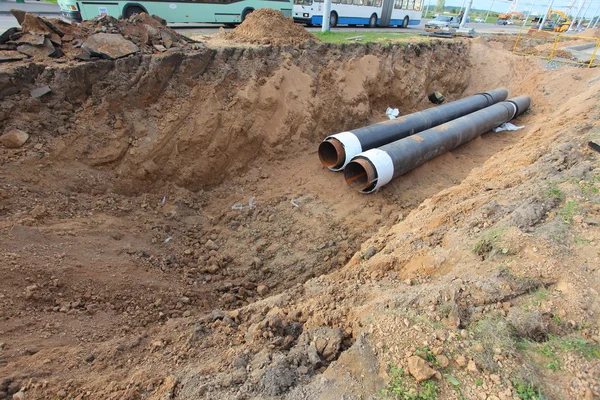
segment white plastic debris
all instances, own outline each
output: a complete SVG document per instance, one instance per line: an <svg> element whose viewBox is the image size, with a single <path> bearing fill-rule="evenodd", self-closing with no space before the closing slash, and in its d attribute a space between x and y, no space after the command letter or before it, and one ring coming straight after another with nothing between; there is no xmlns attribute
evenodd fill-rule
<svg viewBox="0 0 600 400"><path fill-rule="evenodd" d="M238 203L235 204L231 207L233 211L234 210L244 210L244 206L242 204Z"/></svg>
<svg viewBox="0 0 600 400"><path fill-rule="evenodd" d="M166 244L172 240L173 238L174 237L170 236L166 239L165 239L163 243Z"/></svg>
<svg viewBox="0 0 600 400"><path fill-rule="evenodd" d="M166 202L167 197L165 196L167 195L163 196L162 200L161 201L161 205L164 206Z"/></svg>
<svg viewBox="0 0 600 400"><path fill-rule="evenodd" d="M399 110L397 108L393 109L390 107L388 107L386 111L386 115L388 115L389 119L393 119L397 118L399 114Z"/></svg>
<svg viewBox="0 0 600 400"><path fill-rule="evenodd" d="M509 131L515 131L524 128L524 126L515 126L514 124L510 123L505 123L500 126L496 128L493 129L494 132Z"/></svg>
<svg viewBox="0 0 600 400"><path fill-rule="evenodd" d="M295 199L291 199L293 200L290 200L290 202L294 207L299 208L299 205L297 204Z"/></svg>
<svg viewBox="0 0 600 400"><path fill-rule="evenodd" d="M253 208L255 204L254 199L255 201L255 197L253 196L249 201L248 206L250 207L248 208Z"/></svg>

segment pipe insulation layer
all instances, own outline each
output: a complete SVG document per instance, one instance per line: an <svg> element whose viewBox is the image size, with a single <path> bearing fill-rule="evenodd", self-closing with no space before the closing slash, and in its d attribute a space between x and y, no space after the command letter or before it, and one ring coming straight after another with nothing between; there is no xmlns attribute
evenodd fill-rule
<svg viewBox="0 0 600 400"><path fill-rule="evenodd" d="M352 187L363 193L372 193L395 178L406 173L430 160L455 148L509 121L525 112L530 107L531 99L526 96L520 96L483 109L411 136L393 142L378 148L366 151L354 157L344 170L345 180Z"/></svg>
<svg viewBox="0 0 600 400"><path fill-rule="evenodd" d="M470 97L380 123L329 136L320 144L318 151L320 160L325 166L334 171L341 171L353 157L361 152L376 148L444 123L455 119L505 100L508 95L507 89L495 89L490 91L474 95Z"/></svg>

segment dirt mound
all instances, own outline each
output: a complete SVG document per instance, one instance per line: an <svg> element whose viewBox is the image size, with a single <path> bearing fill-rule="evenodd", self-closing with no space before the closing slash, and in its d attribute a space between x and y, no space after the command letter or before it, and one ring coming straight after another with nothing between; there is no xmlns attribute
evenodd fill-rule
<svg viewBox="0 0 600 400"><path fill-rule="evenodd" d="M544 31L533 30L529 30L527 33L527 37L533 38L546 39L551 38L555 36L555 33Z"/></svg>
<svg viewBox="0 0 600 400"><path fill-rule="evenodd" d="M21 29L11 27L0 36L1 61L41 61L58 58L60 63L69 60L91 61L99 58L115 59L138 53L148 54L165 52L170 50L197 49L200 44L179 34L166 26L166 22L160 18L143 13L126 19L118 19L108 16L101 16L79 24L66 22L60 19L49 19L16 10L11 10L21 25Z"/></svg>
<svg viewBox="0 0 600 400"><path fill-rule="evenodd" d="M577 36L590 37L596 38L600 38L600 29L589 28L579 33Z"/></svg>
<svg viewBox="0 0 600 400"><path fill-rule="evenodd" d="M265 8L256 10L247 17L243 23L230 32L225 35L226 39L260 44L283 45L300 45L305 43L310 40L319 41L315 37L299 25L296 25L291 18L285 18L279 11Z"/></svg>

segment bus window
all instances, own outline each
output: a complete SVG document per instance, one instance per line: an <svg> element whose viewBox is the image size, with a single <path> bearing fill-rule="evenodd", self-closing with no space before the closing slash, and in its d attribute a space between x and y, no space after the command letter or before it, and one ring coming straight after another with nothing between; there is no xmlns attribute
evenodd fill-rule
<svg viewBox="0 0 600 400"><path fill-rule="evenodd" d="M402 1L403 0L396 0L394 3L394 8L397 9L401 9Z"/></svg>
<svg viewBox="0 0 600 400"><path fill-rule="evenodd" d="M374 1L372 0L366 0L365 3L366 6L372 7L374 5Z"/></svg>
<svg viewBox="0 0 600 400"><path fill-rule="evenodd" d="M311 0L294 0L294 4L306 6L308 6L312 5L313 1Z"/></svg>
<svg viewBox="0 0 600 400"><path fill-rule="evenodd" d="M422 8L423 0L417 0L415 3L415 8L413 9L417 10L421 10Z"/></svg>
<svg viewBox="0 0 600 400"><path fill-rule="evenodd" d="M408 1L410 0L403 0L402 3L402 7L400 8L404 9L407 9L408 7Z"/></svg>
<svg viewBox="0 0 600 400"><path fill-rule="evenodd" d="M363 5L363 0L353 0L353 5Z"/></svg>
<svg viewBox="0 0 600 400"><path fill-rule="evenodd" d="M407 8L411 10L414 10L415 8L415 0L409 0L409 6Z"/></svg>
<svg viewBox="0 0 600 400"><path fill-rule="evenodd" d="M377 7L381 7L382 5L382 0L375 0L374 4L376 8Z"/></svg>

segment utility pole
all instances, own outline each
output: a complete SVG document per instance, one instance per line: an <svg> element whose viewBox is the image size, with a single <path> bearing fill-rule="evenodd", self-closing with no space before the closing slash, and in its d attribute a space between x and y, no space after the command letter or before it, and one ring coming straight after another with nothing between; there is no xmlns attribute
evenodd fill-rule
<svg viewBox="0 0 600 400"><path fill-rule="evenodd" d="M484 22L487 23L487 20L494 4L494 1L496 0L492 0L491 6L490 7L486 15Z"/></svg>
<svg viewBox="0 0 600 400"><path fill-rule="evenodd" d="M426 5L425 16L424 14L423 18L427 18L428 12L429 12L429 8L431 0L428 0L427 7Z"/></svg>
<svg viewBox="0 0 600 400"><path fill-rule="evenodd" d="M579 5L577 11L577 12L570 25L568 31L571 31L576 21L579 16L579 14L581 11L585 2L585 0L583 0Z"/></svg>
<svg viewBox="0 0 600 400"><path fill-rule="evenodd" d="M528 19L532 14L535 3L536 2L532 1L530 10L528 14L526 16L522 27L524 28L526 25Z"/></svg>
<svg viewBox="0 0 600 400"><path fill-rule="evenodd" d="M328 32L330 29L330 24L331 4L331 0L324 0L322 28L322 32Z"/></svg>
<svg viewBox="0 0 600 400"><path fill-rule="evenodd" d="M542 29L544 25L545 24L549 13L552 8L554 1L555 0L551 0L550 4L539 26L538 31L542 31Z"/></svg>
<svg viewBox="0 0 600 400"><path fill-rule="evenodd" d="M473 1L474 0L469 0L469 2L468 2L460 24L459 28L463 28L465 24L469 14Z"/></svg>
<svg viewBox="0 0 600 400"><path fill-rule="evenodd" d="M596 27L598 23L598 20L600 20L600 14L596 19L595 24L594 22L593 28L597 28ZM594 14L594 16L598 15L598 14L600 11L600 4L599 6ZM591 22L590 23L591 25Z"/></svg>
<svg viewBox="0 0 600 400"><path fill-rule="evenodd" d="M585 16L587 13L591 4L591 0L590 1L587 7L580 20L577 27L577 30L579 30L581 26L583 21L585 18Z"/></svg>

